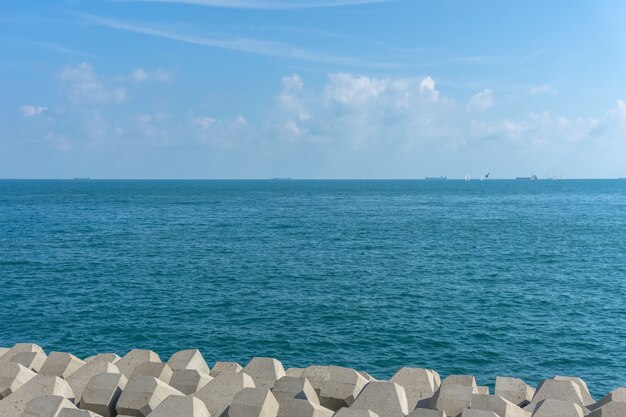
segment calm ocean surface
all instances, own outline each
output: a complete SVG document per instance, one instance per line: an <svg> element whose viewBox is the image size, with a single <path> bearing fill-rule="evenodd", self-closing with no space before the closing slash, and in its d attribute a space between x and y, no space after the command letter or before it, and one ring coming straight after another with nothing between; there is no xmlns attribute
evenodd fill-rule
<svg viewBox="0 0 626 417"><path fill-rule="evenodd" d="M216 360L248 361L252 356L274 356L288 366L335 364L363 369L378 377L388 377L402 365L434 368L442 374L465 373L476 375L480 384L492 384L496 375L519 376L532 383L557 374L582 376L596 397L626 382L626 181L307 181L0 181L0 347L27 340L38 343L48 350L63 350L84 356L103 351L124 352L133 347L151 348L165 358L178 349L199 347L210 364Z"/></svg>

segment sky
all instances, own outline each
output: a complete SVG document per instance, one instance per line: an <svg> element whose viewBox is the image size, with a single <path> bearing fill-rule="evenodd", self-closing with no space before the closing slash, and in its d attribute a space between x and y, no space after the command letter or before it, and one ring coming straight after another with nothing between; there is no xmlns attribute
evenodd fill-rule
<svg viewBox="0 0 626 417"><path fill-rule="evenodd" d="M545 1L427 0L30 0L0 3L0 178L273 178L416 178L445 175L451 178L477 177L489 171L494 179L527 176L577 178L626 178L626 2L614 0L598 2Z"/></svg>

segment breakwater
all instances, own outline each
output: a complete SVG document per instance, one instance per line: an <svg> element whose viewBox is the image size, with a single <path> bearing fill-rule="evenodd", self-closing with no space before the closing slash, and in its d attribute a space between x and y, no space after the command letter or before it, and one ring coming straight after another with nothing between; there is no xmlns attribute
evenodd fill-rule
<svg viewBox="0 0 626 417"><path fill-rule="evenodd" d="M121 357L114 353L99 353L83 359L66 352L46 352L37 344L21 343L8 348L0 348L0 417L7 417L211 417L527 417L622 417L626 415L626 388L619 388L597 400L592 397L585 382L580 378L569 376L555 376L534 387L515 377L497 376L493 393L488 386L480 386L473 375L450 375L443 379L435 370L403 367L387 380L378 380L365 371L344 367L320 365L286 369L278 359L255 357L246 364L219 360L210 367L198 349L177 351L166 361L162 361L157 352L135 348Z"/></svg>

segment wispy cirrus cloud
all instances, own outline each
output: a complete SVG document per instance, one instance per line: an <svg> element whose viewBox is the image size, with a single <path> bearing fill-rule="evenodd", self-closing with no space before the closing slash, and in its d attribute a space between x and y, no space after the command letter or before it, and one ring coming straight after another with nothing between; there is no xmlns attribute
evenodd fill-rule
<svg viewBox="0 0 626 417"><path fill-rule="evenodd" d="M352 57L331 55L304 49L285 43L246 38L219 38L185 34L163 29L125 22L87 14L81 14L84 18L97 25L113 29L141 34L185 43L238 51L281 58L287 58L344 65L358 66L363 65L361 61Z"/></svg>
<svg viewBox="0 0 626 417"><path fill-rule="evenodd" d="M134 2L169 3L178 3L203 6L238 9L258 9L281 10L315 8L322 8L348 6L388 2L393 0L292 0L115 0L113 1Z"/></svg>
<svg viewBox="0 0 626 417"><path fill-rule="evenodd" d="M56 43L44 41L28 39L16 38L3 38L2 41L11 43L19 45L30 46L64 54L69 55L77 56L94 59L97 58L95 55L58 44Z"/></svg>

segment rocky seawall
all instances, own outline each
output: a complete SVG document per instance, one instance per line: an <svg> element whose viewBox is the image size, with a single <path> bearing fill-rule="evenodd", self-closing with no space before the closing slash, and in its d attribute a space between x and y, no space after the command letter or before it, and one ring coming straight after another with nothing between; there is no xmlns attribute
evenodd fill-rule
<svg viewBox="0 0 626 417"><path fill-rule="evenodd" d="M64 352L45 352L39 345L22 343L9 348L0 348L0 417L131 417L405 417L626 417L626 388L619 388L597 401L592 398L584 381L577 377L559 376L542 381L536 388L519 379L507 376L497 377L493 394L488 387L477 385L475 378L469 375L452 375L442 380L436 371L407 367L399 369L389 381L377 380L365 372L343 367L315 365L304 368L284 368L279 360L271 358L254 358L244 366L234 362L215 362L211 368L197 349L178 351L164 363L154 351L135 349L121 357L113 353L102 353L83 359Z"/></svg>

